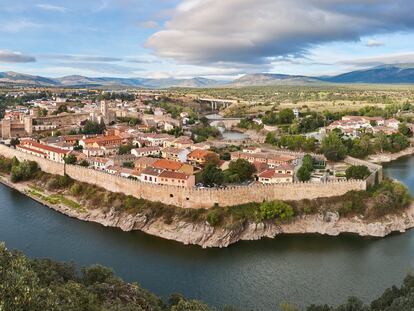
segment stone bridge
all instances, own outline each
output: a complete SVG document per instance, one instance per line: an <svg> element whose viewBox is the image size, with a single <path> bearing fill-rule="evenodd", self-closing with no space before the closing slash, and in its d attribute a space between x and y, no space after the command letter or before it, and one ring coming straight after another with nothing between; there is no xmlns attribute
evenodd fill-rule
<svg viewBox="0 0 414 311"><path fill-rule="evenodd" d="M231 105L238 102L237 101L237 100L216 99L212 98L200 98L197 100L201 103L205 103L210 104L211 108L211 110L218 110L221 108L227 108Z"/></svg>
<svg viewBox="0 0 414 311"><path fill-rule="evenodd" d="M239 118L218 118L216 119L212 118L214 119L209 119L210 125L214 127L220 127L229 130L236 126L240 123L241 119Z"/></svg>

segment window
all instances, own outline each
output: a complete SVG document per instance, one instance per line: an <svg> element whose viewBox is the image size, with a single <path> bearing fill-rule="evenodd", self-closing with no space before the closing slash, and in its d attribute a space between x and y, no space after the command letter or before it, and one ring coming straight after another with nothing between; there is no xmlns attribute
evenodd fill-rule
<svg viewBox="0 0 414 311"><path fill-rule="evenodd" d="M170 198L173 198L174 197L173 194L170 194Z"/></svg>

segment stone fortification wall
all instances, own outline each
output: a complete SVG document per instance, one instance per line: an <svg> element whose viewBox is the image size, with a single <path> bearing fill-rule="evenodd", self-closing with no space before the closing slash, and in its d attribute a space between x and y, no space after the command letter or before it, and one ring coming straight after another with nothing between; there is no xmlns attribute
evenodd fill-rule
<svg viewBox="0 0 414 311"><path fill-rule="evenodd" d="M72 178L79 181L96 185L113 192L120 192L140 198L152 201L156 201L186 208L209 208L217 204L221 206L229 206L254 202L260 202L274 200L290 200L313 199L320 197L329 197L342 195L352 190L366 190L366 181L346 181L322 183L302 183L271 185L266 185L256 184L246 187L231 187L224 189L192 189L170 186L155 185L132 180L112 175L102 172L78 166L64 165L34 156L0 145L0 154L10 158L15 156L20 160L27 160L36 161L44 172L62 175L66 172Z"/></svg>

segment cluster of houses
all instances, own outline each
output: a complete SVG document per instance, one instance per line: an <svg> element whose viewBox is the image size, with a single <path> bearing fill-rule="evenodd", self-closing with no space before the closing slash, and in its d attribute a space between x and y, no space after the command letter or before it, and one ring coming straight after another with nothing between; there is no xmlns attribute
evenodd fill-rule
<svg viewBox="0 0 414 311"><path fill-rule="evenodd" d="M295 168L300 164L300 157L291 155L274 153L272 152L263 152L260 148L252 147L243 149L242 152L235 152L231 154L231 160L243 159L255 165L258 183L267 184L294 183L294 178Z"/></svg>
<svg viewBox="0 0 414 311"><path fill-rule="evenodd" d="M388 135L393 134L398 132L400 122L394 118L386 119L379 117L353 116L344 116L341 120L335 121L325 128L324 130L328 133L334 130L339 130L346 136L350 138L355 138L360 136L364 133L371 133L375 134L381 132L382 132Z"/></svg>
<svg viewBox="0 0 414 311"><path fill-rule="evenodd" d="M114 127L107 131L105 135L71 135L56 137L47 137L39 142L30 138L21 140L16 147L20 151L61 163L65 163L65 159L71 155L75 156L78 163L86 163L91 168L106 172L113 175L139 180L148 183L164 185L172 185L190 188L196 185L195 173L202 170L208 158L213 155L218 157L211 149L208 143L194 143L190 138L183 136L178 138L168 134L138 132L122 127ZM258 148L246 148L239 152L231 153L231 160L244 159L255 165L257 181L264 184L289 183L294 182L294 171L300 160L297 156L264 152ZM126 153L119 154L120 146L130 146ZM230 161L220 161L220 168L227 168Z"/></svg>

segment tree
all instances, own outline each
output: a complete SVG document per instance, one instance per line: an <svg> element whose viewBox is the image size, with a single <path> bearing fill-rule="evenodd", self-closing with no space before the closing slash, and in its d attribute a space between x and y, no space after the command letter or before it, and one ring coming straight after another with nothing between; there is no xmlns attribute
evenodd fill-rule
<svg viewBox="0 0 414 311"><path fill-rule="evenodd" d="M328 160L333 161L338 161L342 160L346 157L347 151L347 149L342 140L337 133L333 132L331 132L328 136L323 139L322 144L322 149L325 156Z"/></svg>
<svg viewBox="0 0 414 311"><path fill-rule="evenodd" d="M356 166L351 166L346 169L346 177L348 180L351 179L355 179L362 180L368 177L371 173L367 166L363 165L360 165Z"/></svg>
<svg viewBox="0 0 414 311"><path fill-rule="evenodd" d="M75 155L74 154L70 154L64 158L65 165L66 164L68 164L73 165L77 163L77 159Z"/></svg>
<svg viewBox="0 0 414 311"><path fill-rule="evenodd" d="M387 136L384 132L380 132L376 135L375 140L375 147L382 153L385 151L390 149L390 144Z"/></svg>
<svg viewBox="0 0 414 311"><path fill-rule="evenodd" d="M292 109L287 108L282 110L279 113L279 123L284 124L288 124L292 123L292 122L295 118L295 116Z"/></svg>
<svg viewBox="0 0 414 311"><path fill-rule="evenodd" d="M370 154L372 153L372 145L370 141L370 139L368 135L363 135L362 138L357 138L352 141L352 146L350 149L349 153L352 157L361 158L361 159L366 157Z"/></svg>
<svg viewBox="0 0 414 311"><path fill-rule="evenodd" d="M10 140L10 144L13 148L14 147L20 144L20 142L19 138L13 138Z"/></svg>
<svg viewBox="0 0 414 311"><path fill-rule="evenodd" d="M309 181L311 178L311 170L304 166L300 166L302 167L298 170L296 175L299 180L300 181L304 182L305 181Z"/></svg>
<svg viewBox="0 0 414 311"><path fill-rule="evenodd" d="M118 155L121 155L130 154L131 151L133 147L131 144L126 144L128 145L121 145L118 150Z"/></svg>
<svg viewBox="0 0 414 311"><path fill-rule="evenodd" d="M235 160L237 161L233 161L229 163L228 173L231 175L237 175L239 179L240 182L246 181L251 179L256 170L255 166L247 161L248 160L240 159Z"/></svg>
<svg viewBox="0 0 414 311"><path fill-rule="evenodd" d="M99 134L103 134L103 133L106 128L105 124L103 123L99 123L92 121L88 120L83 127L82 132L83 134L88 135Z"/></svg>
<svg viewBox="0 0 414 311"><path fill-rule="evenodd" d="M215 166L211 165L205 168L201 174L201 179L204 185L209 186L220 185L222 184L224 180L224 176L222 170Z"/></svg>
<svg viewBox="0 0 414 311"><path fill-rule="evenodd" d="M279 219L283 221L287 221L291 219L294 215L294 211L292 207L288 204L284 202L280 201L274 201L270 202L265 202L260 205L259 210L259 218L261 221Z"/></svg>
<svg viewBox="0 0 414 311"><path fill-rule="evenodd" d="M89 167L89 162L86 160L82 160L79 164L80 166L85 167Z"/></svg>
<svg viewBox="0 0 414 311"><path fill-rule="evenodd" d="M218 166L220 162L219 156L215 153L209 153L205 158L205 167L210 166Z"/></svg>
<svg viewBox="0 0 414 311"><path fill-rule="evenodd" d="M408 127L406 123L400 123L398 129L401 134L405 136L410 137L412 136L412 132L410 128Z"/></svg>
<svg viewBox="0 0 414 311"><path fill-rule="evenodd" d="M25 161L15 165L13 165L11 169L11 181L14 182L26 181L32 179L34 176L40 169L37 163L33 161Z"/></svg>

